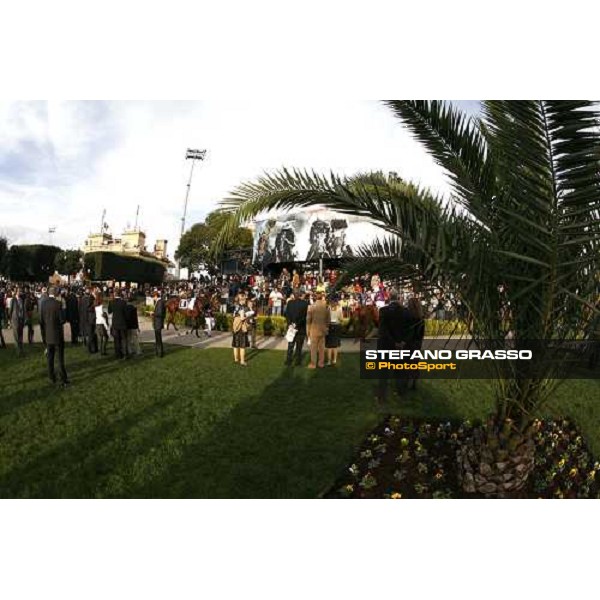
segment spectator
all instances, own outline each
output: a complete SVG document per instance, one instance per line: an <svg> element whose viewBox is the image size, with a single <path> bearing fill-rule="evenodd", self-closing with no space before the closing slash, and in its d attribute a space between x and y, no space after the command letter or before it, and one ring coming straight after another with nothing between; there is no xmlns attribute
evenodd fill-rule
<svg viewBox="0 0 600 600"><path fill-rule="evenodd" d="M127 331L126 308L126 302L121 296L121 291L116 289L113 301L108 303L108 314L112 316L112 329L114 338L115 352L116 359L124 359L128 357L127 350Z"/></svg>
<svg viewBox="0 0 600 600"><path fill-rule="evenodd" d="M98 341L96 333L96 324L95 301L95 297L90 289L86 298L87 308L86 312L87 338L88 343L87 345L89 354L93 354L98 352Z"/></svg>
<svg viewBox="0 0 600 600"><path fill-rule="evenodd" d="M56 384L55 363L55 357L58 352L58 358L61 382L62 386L65 387L70 383L66 372L64 356L64 332L63 327L65 320L65 310L60 301L56 299L57 292L56 288L51 287L49 291L48 297L43 304L42 310L40 316L40 323L46 340L48 373L51 382Z"/></svg>
<svg viewBox="0 0 600 600"><path fill-rule="evenodd" d="M33 290L26 289L24 300L25 318L25 327L27 327L27 336L28 344L32 344L34 340L33 314L37 304L37 299Z"/></svg>
<svg viewBox="0 0 600 600"><path fill-rule="evenodd" d="M133 302L133 296L130 295L127 302L126 311L127 333L127 347L126 354L130 356L134 355L139 356L142 354L139 341L139 331L140 333L137 309Z"/></svg>
<svg viewBox="0 0 600 600"><path fill-rule="evenodd" d="M79 334L79 319L78 300L72 287L67 294L66 303L66 319L70 326L71 336L71 342L74 346L78 344Z"/></svg>
<svg viewBox="0 0 600 600"><path fill-rule="evenodd" d="M343 314L342 309L337 299L333 299L329 310L330 318L330 322L328 332L325 341L325 345L327 353L327 366L336 366L341 342L340 338L341 332L341 323Z"/></svg>
<svg viewBox="0 0 600 600"><path fill-rule="evenodd" d="M410 316L406 308L402 306L397 290L391 290L389 295L390 299L390 304L379 311L379 333L377 346L379 350L388 350L403 349L409 338L409 334ZM379 379L377 398L381 401L385 400L387 389L387 378L383 377ZM404 371L399 371L396 375L396 384L397 392L400 396L406 387L406 379L403 375Z"/></svg>
<svg viewBox="0 0 600 600"><path fill-rule="evenodd" d="M6 343L3 334L2 330L4 323L6 313L5 302L6 300L4 292L0 289L0 349L6 348Z"/></svg>
<svg viewBox="0 0 600 600"><path fill-rule="evenodd" d="M17 287L11 302L9 312L9 318L13 332L13 336L18 356L20 357L24 355L23 344L23 335L25 320L25 310L24 297L19 287Z"/></svg>
<svg viewBox="0 0 600 600"><path fill-rule="evenodd" d="M317 293L316 303L309 307L307 313L307 331L311 348L310 352L311 356L311 361L308 368L314 369L318 367L320 368L324 367L325 341L325 337L329 328L330 318L329 311L322 293Z"/></svg>
<svg viewBox="0 0 600 600"><path fill-rule="evenodd" d="M99 349L102 356L107 356L108 333L110 329L108 322L109 322L108 315L104 310L102 296L98 294L95 300L95 314L96 332L100 347Z"/></svg>
<svg viewBox="0 0 600 600"><path fill-rule="evenodd" d="M245 358L245 350L248 346L248 328L246 320L247 309L244 295L239 295L234 306L234 317L232 330L233 332L232 346L233 348L234 362L246 367L247 365Z"/></svg>
<svg viewBox="0 0 600 600"><path fill-rule="evenodd" d="M153 328L155 335L155 352L157 357L164 358L164 350L162 336L162 332L166 315L166 305L161 291L157 291L158 298L155 305L153 316Z"/></svg>
<svg viewBox="0 0 600 600"><path fill-rule="evenodd" d="M288 327L292 325L296 328L296 332L292 342L288 341L287 355L286 360L286 366L291 366L294 358L296 367L302 365L302 349L306 336L306 331L308 303L305 297L296 299L295 297L286 304L285 315Z"/></svg>
<svg viewBox="0 0 600 600"><path fill-rule="evenodd" d="M270 294L269 297L270 302L272 311L270 312L274 316L281 316L282 312L283 295L279 288L274 288Z"/></svg>
<svg viewBox="0 0 600 600"><path fill-rule="evenodd" d="M256 304L254 300L250 300L247 304L248 308L250 312L247 316L246 320L248 328L248 332L250 343L250 349L258 349L256 340L257 334L256 308Z"/></svg>

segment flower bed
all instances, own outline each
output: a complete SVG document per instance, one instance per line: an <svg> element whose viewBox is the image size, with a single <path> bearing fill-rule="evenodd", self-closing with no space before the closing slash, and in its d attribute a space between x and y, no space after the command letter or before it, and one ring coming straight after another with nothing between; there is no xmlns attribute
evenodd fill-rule
<svg viewBox="0 0 600 600"><path fill-rule="evenodd" d="M435 421L425 422L408 421L392 415L367 436L356 457L324 497L335 498L473 498L486 496L464 493L458 481L456 454L463 443L480 424L468 422ZM571 422L536 421L535 448L535 466L520 497L543 498L600 498L600 463L594 461L581 436Z"/></svg>

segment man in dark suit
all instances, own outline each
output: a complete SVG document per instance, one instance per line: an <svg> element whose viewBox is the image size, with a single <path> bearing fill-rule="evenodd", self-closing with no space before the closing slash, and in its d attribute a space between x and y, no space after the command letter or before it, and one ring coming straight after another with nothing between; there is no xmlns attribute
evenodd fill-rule
<svg viewBox="0 0 600 600"><path fill-rule="evenodd" d="M70 324L71 336L71 342L74 346L78 343L79 333L79 317L78 300L72 288L70 289L66 298L66 321Z"/></svg>
<svg viewBox="0 0 600 600"><path fill-rule="evenodd" d="M38 316L41 315L42 308L44 303L48 298L48 289L44 286L42 289L40 297L38 301ZM46 347L45 334L42 328L40 328L43 346Z"/></svg>
<svg viewBox="0 0 600 600"><path fill-rule="evenodd" d="M382 307L379 312L379 327L377 347L380 350L390 350L403 349L409 339L411 319L408 310L402 305L397 290L391 289L389 295L390 304ZM396 387L399 395L405 390L407 382L407 376L401 370L396 375ZM387 378L380 378L379 380L377 396L379 400L384 400L387 392Z"/></svg>
<svg viewBox="0 0 600 600"><path fill-rule="evenodd" d="M128 357L127 346L127 306L126 302L121 296L121 290L115 290L114 299L108 304L108 313L112 315L112 327L114 338L115 354L118 359L123 359Z"/></svg>
<svg viewBox="0 0 600 600"><path fill-rule="evenodd" d="M134 303L134 299L133 294L130 294L127 299L126 310L127 334L127 356L139 356L142 354L139 342L139 322L137 309Z"/></svg>
<svg viewBox="0 0 600 600"><path fill-rule="evenodd" d="M24 355L23 344L23 337L25 322L25 299L21 289L17 287L11 301L9 312L9 319L13 331L13 335L18 356L20 357Z"/></svg>
<svg viewBox="0 0 600 600"><path fill-rule="evenodd" d="M5 307L5 295L4 291L0 288L0 348L6 348L6 343L4 339L2 329L4 325L5 316L6 312Z"/></svg>
<svg viewBox="0 0 600 600"><path fill-rule="evenodd" d="M88 313L89 297L86 289L83 293L78 296L78 306L79 326L82 339L84 345L88 346Z"/></svg>
<svg viewBox="0 0 600 600"><path fill-rule="evenodd" d="M87 345L89 354L93 354L98 352L98 339L96 331L95 295L94 290L90 289L87 298L86 320L87 334Z"/></svg>
<svg viewBox="0 0 600 600"><path fill-rule="evenodd" d="M162 358L164 355L164 351L162 337L162 332L166 315L166 304L162 292L158 291L158 299L154 308L153 321L153 327L155 335L155 349L156 355Z"/></svg>
<svg viewBox="0 0 600 600"><path fill-rule="evenodd" d="M297 332L293 342L288 342L286 366L291 366L293 358L295 354L295 362L296 366L300 366L302 362L302 350L306 335L306 325L308 306L309 306L305 296L289 301L285 309L285 316L287 321L288 327L293 324L296 328Z"/></svg>
<svg viewBox="0 0 600 600"><path fill-rule="evenodd" d="M48 297L43 304L40 316L40 322L41 328L44 332L47 348L47 355L48 371L49 377L52 383L56 383L56 377L54 365L55 357L58 350L58 359L62 386L65 387L70 383L67 376L64 359L64 349L65 347L63 326L65 321L65 312L60 302L56 297L56 289L51 286Z"/></svg>

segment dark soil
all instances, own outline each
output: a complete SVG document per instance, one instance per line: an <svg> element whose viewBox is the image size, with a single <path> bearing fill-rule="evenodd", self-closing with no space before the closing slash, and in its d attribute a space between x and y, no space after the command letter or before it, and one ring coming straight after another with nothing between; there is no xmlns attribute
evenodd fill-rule
<svg viewBox="0 0 600 600"><path fill-rule="evenodd" d="M392 416L386 418L367 437L351 464L347 467L324 497L334 498L482 498L482 495L467 494L462 490L458 478L456 454L463 440L471 435L474 427L480 427L481 423L449 421L414 421ZM596 462L586 447L582 437L571 422L565 421L537 421L538 429L535 435L535 467L525 487L517 496L523 498L600 498L600 464Z"/></svg>

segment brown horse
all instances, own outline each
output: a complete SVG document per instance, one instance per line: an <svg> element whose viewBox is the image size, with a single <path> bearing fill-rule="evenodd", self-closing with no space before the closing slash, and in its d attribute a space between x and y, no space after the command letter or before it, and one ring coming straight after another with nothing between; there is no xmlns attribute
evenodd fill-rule
<svg viewBox="0 0 600 600"><path fill-rule="evenodd" d="M198 295L195 299L192 308L186 311L186 316L191 319L191 329L185 333L188 335L194 332L196 333L196 337L200 337L199 332L204 320L203 309L203 299L204 299L202 295Z"/></svg>
<svg viewBox="0 0 600 600"><path fill-rule="evenodd" d="M166 329L168 330L170 325L173 324L175 331L178 331L175 320L177 313L179 312L180 300L178 297L174 297L167 300L165 304L167 313L166 320Z"/></svg>
<svg viewBox="0 0 600 600"><path fill-rule="evenodd" d="M373 304L362 305L355 308L351 315L347 330L353 329L355 338L355 344L359 341L364 341L372 331L379 323L379 313L377 307Z"/></svg>

